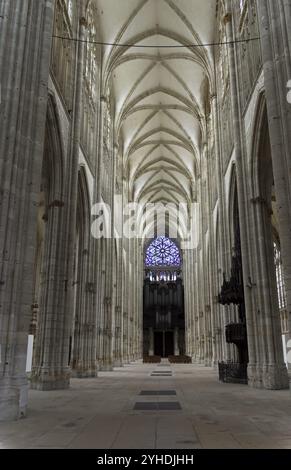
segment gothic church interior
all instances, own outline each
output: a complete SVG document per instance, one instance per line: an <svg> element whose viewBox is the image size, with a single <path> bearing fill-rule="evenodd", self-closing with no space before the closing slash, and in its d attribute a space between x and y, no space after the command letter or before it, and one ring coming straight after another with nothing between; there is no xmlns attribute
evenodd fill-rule
<svg viewBox="0 0 291 470"><path fill-rule="evenodd" d="M0 284L0 446L81 447L89 442L92 447L137 445L175 448L184 444L175 434L175 425L189 447L291 447L290 398L291 345L291 0L52 0L0 0L0 189L1 193L0 216L1 271ZM54 411L44 424L49 403L55 399L55 414L63 402L62 420L66 423L77 410L89 427L90 410L84 407L89 396L95 421L94 435L59 430ZM128 420L129 442L113 433L120 414ZM278 424L278 437L273 441L263 426L268 417ZM134 428L141 419L148 420L148 431L137 437ZM261 427L252 428L252 405L256 408ZM225 427L225 441L219 441L219 426ZM133 400L144 391L153 398ZM31 437L25 435L25 422L31 424ZM158 426L157 440L152 442L153 426ZM234 415L225 400L242 415ZM38 434L39 425L44 433L43 444ZM69 397L74 397L76 409L71 408ZM21 445L19 422L25 438ZM236 431L243 422L248 430ZM155 409L155 419L146 413ZM108 408L108 420L101 414ZM56 432L59 444L52 437Z"/></svg>

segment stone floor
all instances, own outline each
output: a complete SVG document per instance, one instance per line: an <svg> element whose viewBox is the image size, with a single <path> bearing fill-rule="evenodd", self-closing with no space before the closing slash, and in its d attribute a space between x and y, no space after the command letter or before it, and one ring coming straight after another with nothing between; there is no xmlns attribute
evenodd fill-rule
<svg viewBox="0 0 291 470"><path fill-rule="evenodd" d="M160 449L185 448L230 449L244 448L275 449L291 449L291 391L265 391L252 389L246 386L221 384L217 379L217 373L208 368L195 365L146 365L134 363L110 372L100 373L98 379L72 379L70 390L47 392L30 391L28 417L17 422L0 424L0 448L43 448ZM180 405L181 409L168 410L173 402ZM140 410L147 403L152 403L150 411ZM163 372L172 370L172 376ZM152 375L154 371L160 373Z"/></svg>

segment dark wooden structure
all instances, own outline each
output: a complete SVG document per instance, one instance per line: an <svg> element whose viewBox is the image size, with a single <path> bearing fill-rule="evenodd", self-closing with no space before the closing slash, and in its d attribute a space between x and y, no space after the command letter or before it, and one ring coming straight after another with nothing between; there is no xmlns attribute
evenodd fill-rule
<svg viewBox="0 0 291 470"><path fill-rule="evenodd" d="M248 353L247 334L244 295L241 249L239 219L237 199L235 197L234 214L234 237L235 245L231 265L231 275L228 281L224 272L224 281L219 294L218 299L219 303L223 305L237 305L239 322L226 325L225 329L226 341L227 343L236 345L238 354L238 362L223 362L219 363L219 379L224 382L239 383L247 384L247 378Z"/></svg>

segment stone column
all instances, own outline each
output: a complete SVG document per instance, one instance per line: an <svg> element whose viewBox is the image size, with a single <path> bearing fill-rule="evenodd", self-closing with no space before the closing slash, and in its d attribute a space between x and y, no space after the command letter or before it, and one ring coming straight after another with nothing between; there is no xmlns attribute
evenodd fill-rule
<svg viewBox="0 0 291 470"><path fill-rule="evenodd" d="M242 118L240 114L238 89L237 85L236 66L234 45L230 44L229 49L229 61L230 81L231 99L233 118L235 156L236 168L236 176L240 224L240 231L243 272L244 279L250 279L249 241L247 233L246 198L244 183L243 164L243 157L241 137L241 128ZM244 286L247 330L248 332L248 340L249 358L248 373L249 383L253 384L257 383L257 362L258 358L256 352L255 343L254 320L253 321L254 309L252 299L245 285ZM225 15L224 22L226 26L227 40L232 43L234 37L232 19L232 12L231 0L228 0L226 6L227 14Z"/></svg>
<svg viewBox="0 0 291 470"><path fill-rule="evenodd" d="M144 253L142 241L140 239L139 245L140 249L139 262L139 288L140 292L139 294L140 324L140 356L142 359L143 355L143 347L144 343L143 332L144 325L143 320L143 297L144 275Z"/></svg>
<svg viewBox="0 0 291 470"><path fill-rule="evenodd" d="M244 291L248 337L249 361L248 371L249 383L252 386L278 389L288 387L288 378L282 367L279 354L275 359L275 354L269 350L269 354L264 354L266 363L261 364L261 351L256 350L256 341L254 327L255 322L253 317L256 315L253 297L247 285L247 280L252 279L251 270L251 262L252 254L249 233L247 198L245 182L245 170L244 149L242 143L242 138L244 135L244 130L242 126L242 117L239 102L239 93L236 60L235 47L232 42L234 38L233 27L233 19L230 12L225 18L227 38L231 43L229 47L230 73L230 83L233 115L234 127L234 138L236 165L238 199L240 223L241 246L244 283ZM268 316L268 311L263 312L265 328L265 335L270 338L275 334L274 323L271 319L272 315ZM274 349L277 341L269 343L269 348ZM228 11L231 12L231 2L228 0ZM263 1L259 3L266 3Z"/></svg>
<svg viewBox="0 0 291 470"><path fill-rule="evenodd" d="M196 286L194 276L194 261L193 257L194 251L193 249L189 249L182 252L183 266L183 282L185 305L184 304L185 324L185 351L187 355L192 356L195 342L194 329L195 331L195 322L194 313L195 309L194 305L196 294ZM189 224L191 228L192 226L191 221Z"/></svg>
<svg viewBox="0 0 291 470"><path fill-rule="evenodd" d="M291 43L290 22L291 0L281 0L276 2L268 0L261 1L257 0L257 4L261 41L261 45L264 73L265 93L266 97L272 160L280 233L280 238L287 302L289 341L291 337L291 255L290 244L291 222L291 160L290 156L291 140L291 105L287 99L287 83L291 78ZM291 366L289 362L289 376L291 373Z"/></svg>
<svg viewBox="0 0 291 470"><path fill-rule="evenodd" d="M45 282L42 288L43 292L41 309L39 319L39 333L36 338L37 359L31 375L31 387L40 390L64 389L69 387L69 382L71 373L69 363L70 338L72 334L72 325L74 305L74 259L73 254L76 243L76 226L79 160L82 101L82 93L84 58L84 42L86 35L86 25L84 3L83 1L79 3L78 15L79 21L78 34L81 39L77 46L76 55L76 70L74 84L74 100L70 141L64 185L64 201L56 205L57 208L62 207L62 219L57 228L60 234L58 247L53 240L56 234L52 230L50 245L47 252L47 269ZM54 256L50 256L53 249Z"/></svg>
<svg viewBox="0 0 291 470"><path fill-rule="evenodd" d="M112 301L113 293L113 255L114 245L113 230L111 232L112 238L104 241L107 243L107 252L105 278L104 292L103 305L103 339L102 356L100 365L100 369L104 371L111 371L113 368L113 345L112 341L113 337L113 305ZM111 205L112 209L112 221L111 225L112 229L113 229L113 205Z"/></svg>
<svg viewBox="0 0 291 470"><path fill-rule="evenodd" d="M208 231L208 245L204 260L206 268L205 269L205 284L206 288L205 297L205 313L206 331L205 335L207 355L206 356L206 364L209 366L215 364L216 360L215 347L213 339L214 335L214 308L213 304L214 294L214 275L213 271L214 263L213 229L212 202L211 171L212 168L210 143L206 142L204 147L203 158L205 162L205 202L204 202L206 209L206 224ZM212 130L208 123L208 136L210 137Z"/></svg>
<svg viewBox="0 0 291 470"><path fill-rule="evenodd" d="M97 294L96 271L97 269L96 264L96 254L95 247L96 249L95 241L92 236L90 236L89 251L91 258L88 262L88 269L89 283L87 280L85 291L86 289L86 298L85 307L88 311L87 318L87 329L88 331L85 344L86 348L86 360L87 366L83 374L87 377L97 377L98 373L97 368L97 304L96 300Z"/></svg>
<svg viewBox="0 0 291 470"><path fill-rule="evenodd" d="M117 264L116 269L116 283L115 330L114 365L121 367L123 364L123 337L124 329L123 314L124 296L123 296L126 280L123 275L124 271L123 246L123 238L116 239L117 258L116 261ZM121 184L119 184L120 172L118 174L119 166L118 160L122 158L119 152L119 147L116 141L114 147L114 160L116 180L114 184L114 189L116 193L117 199L114 203L114 223L115 229L120 237L123 237L123 190Z"/></svg>
<svg viewBox="0 0 291 470"><path fill-rule="evenodd" d="M133 343L134 345L133 338L133 297L131 288L129 287L128 293L128 345L129 361L130 363L133 359ZM128 243L129 249L128 253L129 265L129 286L132 286L133 284L133 267L134 267L131 260L132 260L132 249L131 245L133 240L129 240L129 245Z"/></svg>
<svg viewBox="0 0 291 470"><path fill-rule="evenodd" d="M198 250L198 282L197 287L199 298L199 343L199 363L205 364L206 356L206 341L205 334L206 336L205 325L205 304L206 306L205 297L206 282L205 273L206 269L205 264L206 242L205 244L205 211L201 204L200 207L200 219L199 230L200 234ZM205 174L203 167L200 171L201 171L197 182L198 188L198 200L202 201L204 197L204 177L201 176ZM203 147L203 153L204 151L204 145ZM205 162L202 164L205 165Z"/></svg>
<svg viewBox="0 0 291 470"><path fill-rule="evenodd" d="M211 96L211 111L213 126L216 162L216 169L215 167L216 176L218 199L218 218L219 222L217 227L217 231L214 237L218 236L220 242L216 244L216 254L217 260L221 259L221 265L217 264L219 269L224 270L229 269L230 260L228 254L230 252L228 232L226 227L227 221L225 204L226 202L225 192L223 182L223 160L221 147L222 143L222 140L220 132L219 123L221 120L220 111L217 102L217 94L218 90L216 90ZM225 326L228 321L228 316L227 307L221 306L218 303L216 304L217 320L216 341L220 341L220 346L224 351L220 359L226 360L230 359L230 349L225 340ZM215 273L216 280L215 284L216 288L215 296L218 296L223 281L221 272L221 277L218 272Z"/></svg>
<svg viewBox="0 0 291 470"><path fill-rule="evenodd" d="M186 298L187 300L187 317L186 314L186 307L185 310L185 331L187 331L186 337L187 339L187 349L186 347L187 354L191 355L192 345L193 347L192 326L192 299L194 291L193 286L194 288L192 276L191 255L191 250L188 250L187 253L185 261L187 260L186 265L186 270L188 280L187 283L185 282L184 273L183 274L184 283L185 287L185 308L186 306ZM183 263L183 269L184 267L184 261Z"/></svg>
<svg viewBox="0 0 291 470"><path fill-rule="evenodd" d="M80 288L77 292L76 306L78 315L78 319L75 318L74 333L74 339L72 351L72 372L73 376L81 378L97 377L96 348L96 335L95 302L96 288L94 282L89 282L88 277L89 273L94 273L94 268L92 265L93 259L92 252L89 247L89 250L84 249L81 258L86 257L82 261L83 265L77 274L78 284Z"/></svg>
<svg viewBox="0 0 291 470"><path fill-rule="evenodd" d="M111 371L113 368L112 345L112 301L111 297L104 297L104 318L103 339L103 343L102 356L100 366L100 370L105 371Z"/></svg>
<svg viewBox="0 0 291 470"><path fill-rule="evenodd" d="M139 281L140 260L139 253L139 239L135 239L135 258L136 262L135 273L136 282L135 280L135 287L136 295L135 299L136 319L136 337L135 356L135 360L141 359L140 358L140 327L141 329L140 320L140 308L139 301L140 289L141 289Z"/></svg>
<svg viewBox="0 0 291 470"><path fill-rule="evenodd" d="M122 265L123 263L122 272L122 276L124 279L122 293L122 350L123 362L126 363L128 362L128 310L127 312L128 306L128 289L129 285L128 276L128 262L127 251L128 239L123 234L122 243ZM123 192L123 205L124 203L124 194Z"/></svg>
<svg viewBox="0 0 291 470"><path fill-rule="evenodd" d="M116 306L115 309L115 353L114 364L116 367L120 367L123 365L122 354L122 326L121 315L122 309L120 306Z"/></svg>
<svg viewBox="0 0 291 470"><path fill-rule="evenodd" d="M97 305L97 348L96 354L97 358L98 368L101 369L103 353L103 344L104 334L103 330L104 326L104 293L106 260L104 258L105 245L106 241L104 238L96 240L96 259L99 266L96 273L97 281L97 297L96 301ZM103 145L104 123L106 104L106 97L101 94L99 105L99 136L97 160L97 170L96 168L97 175L96 194L97 202L102 202L102 187L103 165ZM100 87L100 94L101 92L101 85Z"/></svg>
<svg viewBox="0 0 291 470"><path fill-rule="evenodd" d="M177 327L175 327L174 332L174 354L175 356L179 356L180 355L179 342L179 328Z"/></svg>
<svg viewBox="0 0 291 470"><path fill-rule="evenodd" d="M192 313L191 308L191 298L193 294L193 290L191 274L190 258L191 254L191 250L186 250L188 251L184 251L183 258L183 277L185 288L185 297L184 295L185 303L184 307L185 309L185 330L186 334L185 338L186 344L186 350L187 354L191 355L192 341L191 317ZM174 342L175 340L175 332L174 334Z"/></svg>
<svg viewBox="0 0 291 470"><path fill-rule="evenodd" d="M195 317L195 312L196 308L195 307L196 301L195 297L197 296L196 290L195 275L195 254L194 249L189 251L190 285L190 312L189 325L190 331L189 350L188 354L193 358L195 349L196 326ZM186 289L186 286L183 288Z"/></svg>
<svg viewBox="0 0 291 470"><path fill-rule="evenodd" d="M114 262L113 255L115 247L114 228L114 199L115 163L113 160L112 169L111 201L111 239L106 240L108 249L107 254L105 280L105 286L104 293L105 291L104 306L104 326L103 351L102 370L106 370L109 371L113 369L113 341L112 343L114 319L113 316L115 312L114 308L113 295L114 290L113 287L113 276Z"/></svg>
<svg viewBox="0 0 291 470"><path fill-rule="evenodd" d="M129 357L129 343L128 334L129 330L128 325L128 313L125 311L123 311L123 355L123 360L125 363L129 363L130 362Z"/></svg>
<svg viewBox="0 0 291 470"><path fill-rule="evenodd" d="M138 242L138 268L137 266L138 276L137 288L138 296L137 300L138 314L138 359L143 358L143 252L141 246L141 239Z"/></svg>
<svg viewBox="0 0 291 470"><path fill-rule="evenodd" d="M40 185L48 92L47 88L49 73L50 54L53 26L54 0L40 0L31 2L27 0L2 0L0 4L0 63L1 77L0 130L0 185L1 197L0 220L0 264L1 268L0 287L0 343L1 351L0 374L0 420L16 419L25 415L27 404L27 390L26 365L27 345L33 295L34 260L36 251L37 204Z"/></svg>
<svg viewBox="0 0 291 470"><path fill-rule="evenodd" d="M133 342L132 357L133 360L136 360L137 356L137 314L138 316L137 307L137 261L136 257L137 245L137 241L135 237L132 241L132 249L131 253L132 253L131 259L133 260L133 271L132 288L131 292L132 300L132 319L133 317L132 326L132 338Z"/></svg>
<svg viewBox="0 0 291 470"><path fill-rule="evenodd" d="M101 251L102 245L101 240L97 240L97 254L98 252L97 258L101 266L101 270L97 274L97 309L96 307L97 313L97 355L96 353L98 368L100 371L103 354L103 339L104 317L103 299L105 276L105 268L103 264L104 261L102 255L102 249Z"/></svg>
<svg viewBox="0 0 291 470"><path fill-rule="evenodd" d="M193 361L198 362L199 352L199 299L198 280L199 276L198 271L198 257L197 253L198 251L199 250L195 249L194 270L194 282L195 288L194 309L194 316L193 320L194 324L194 332L195 332L192 340L194 341L192 357Z"/></svg>

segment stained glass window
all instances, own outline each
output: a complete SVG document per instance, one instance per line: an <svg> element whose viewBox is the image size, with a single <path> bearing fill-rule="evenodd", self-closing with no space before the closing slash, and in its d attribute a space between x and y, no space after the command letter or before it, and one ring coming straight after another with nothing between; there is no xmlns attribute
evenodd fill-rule
<svg viewBox="0 0 291 470"><path fill-rule="evenodd" d="M173 241L166 237L160 236L155 239L148 247L146 251L145 260L145 266L181 266L181 259L179 250L177 246Z"/></svg>

